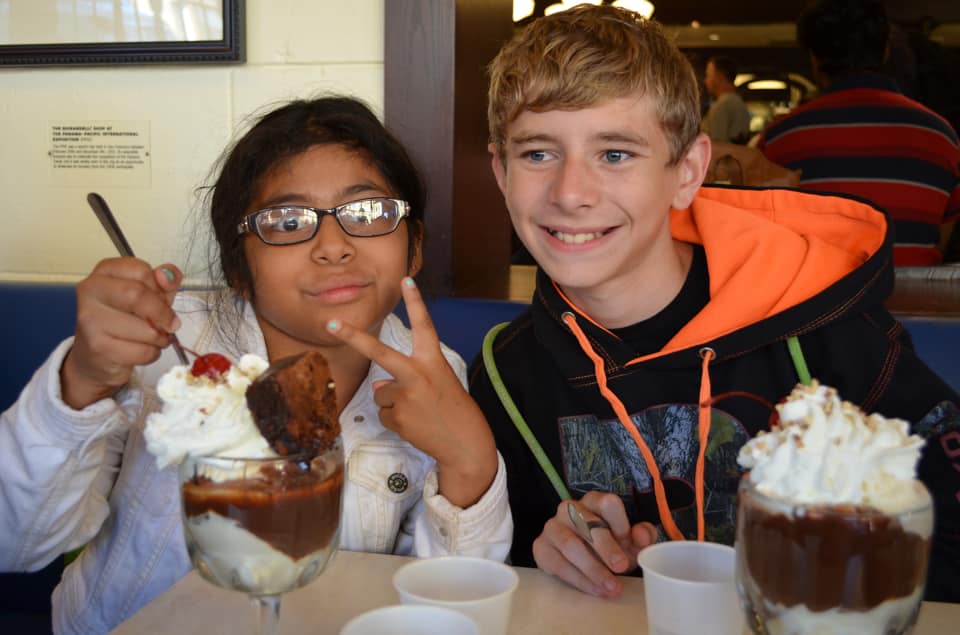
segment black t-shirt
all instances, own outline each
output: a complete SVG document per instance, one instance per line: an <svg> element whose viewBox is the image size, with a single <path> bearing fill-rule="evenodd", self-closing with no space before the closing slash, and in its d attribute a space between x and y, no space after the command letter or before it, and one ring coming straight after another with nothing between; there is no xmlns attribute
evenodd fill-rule
<svg viewBox="0 0 960 635"><path fill-rule="evenodd" d="M643 321L620 329L612 330L616 335L633 347L639 357L660 351L679 331L684 326L706 306L709 300L709 277L704 248L699 245L693 245L693 257L685 282L675 298L658 313Z"/></svg>

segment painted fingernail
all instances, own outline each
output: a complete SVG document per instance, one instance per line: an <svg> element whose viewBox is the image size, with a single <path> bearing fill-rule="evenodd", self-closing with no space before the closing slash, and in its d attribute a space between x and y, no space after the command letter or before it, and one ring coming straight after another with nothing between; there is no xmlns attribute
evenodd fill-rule
<svg viewBox="0 0 960 635"><path fill-rule="evenodd" d="M176 277L173 271L165 267L161 267L161 271L167 278L170 282L174 281Z"/></svg>
<svg viewBox="0 0 960 635"><path fill-rule="evenodd" d="M340 330L342 324L337 320L330 320L327 324L327 329L332 332L336 332Z"/></svg>
<svg viewBox="0 0 960 635"><path fill-rule="evenodd" d="M415 286L415 281L411 278L408 277L403 280L403 284L407 287L411 288Z"/></svg>

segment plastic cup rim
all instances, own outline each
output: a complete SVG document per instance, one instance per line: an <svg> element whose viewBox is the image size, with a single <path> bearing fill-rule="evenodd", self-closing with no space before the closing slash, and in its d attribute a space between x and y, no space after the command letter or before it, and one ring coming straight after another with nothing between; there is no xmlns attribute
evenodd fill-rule
<svg viewBox="0 0 960 635"><path fill-rule="evenodd" d="M424 604L392 604L373 608L356 615L346 622L341 629L341 633L347 632L348 627L354 627L356 623L366 620L373 619L373 614L419 611L425 611L430 612L439 611L447 616L459 621L473 625L473 633L479 633L479 627L475 621L466 615L454 609L443 606Z"/></svg>
<svg viewBox="0 0 960 635"><path fill-rule="evenodd" d="M469 556L437 556L435 557L417 559L403 565L393 574L392 581L394 589L399 593L403 593L419 602L443 607L470 606L512 595L519 583L519 577L516 571L507 564L497 561L484 558ZM449 563L454 562L468 562L498 569L507 573L510 579L508 587L501 591L479 598L464 600L448 600L429 597L403 587L399 581L404 575L409 575L409 571L435 565L439 562Z"/></svg>
<svg viewBox="0 0 960 635"><path fill-rule="evenodd" d="M705 549L728 552L731 557L735 557L735 547L720 543L691 541L667 541L648 546L637 554L637 563L643 570L645 578L648 572L673 584L686 585L693 587L705 587L717 585L726 585L734 582L734 576L732 572L728 580L716 581L687 580L662 573L649 566L644 566L644 554L650 550L659 551L665 551L671 549L677 549L688 548L689 545L698 545L697 549ZM680 547L685 544L687 547Z"/></svg>

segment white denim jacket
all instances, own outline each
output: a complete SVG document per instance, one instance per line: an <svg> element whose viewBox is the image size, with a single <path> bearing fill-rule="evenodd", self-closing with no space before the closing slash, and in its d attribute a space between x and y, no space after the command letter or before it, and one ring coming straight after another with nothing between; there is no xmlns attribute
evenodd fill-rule
<svg viewBox="0 0 960 635"><path fill-rule="evenodd" d="M73 338L63 341L35 374L16 403L0 416L0 571L37 571L61 554L86 544L78 559L68 566L53 596L54 630L58 634L106 633L172 585L191 569L182 534L176 467L158 470L153 456L146 451L142 433L146 414L159 408L154 385L161 374L177 361L169 350L156 362L139 370L134 381L112 399L101 400L78 412L66 406L60 396L59 369ZM434 460L380 425L371 382L390 376L374 363L366 379L340 416L347 471L342 515L341 549L426 556L456 553L505 560L509 551L513 525L508 505L505 470L501 457L495 480L483 497L467 510L456 507L439 494ZM214 325L205 298L181 293L174 304L183 325L177 335L192 350L225 352L235 359L242 350L266 357L265 344L250 305L245 305L237 345L223 341ZM406 354L412 350L412 334L392 315L385 320L379 339ZM464 361L446 346L443 352L462 383L466 382ZM407 487L398 486L404 479L389 478L396 473L406 477Z"/></svg>

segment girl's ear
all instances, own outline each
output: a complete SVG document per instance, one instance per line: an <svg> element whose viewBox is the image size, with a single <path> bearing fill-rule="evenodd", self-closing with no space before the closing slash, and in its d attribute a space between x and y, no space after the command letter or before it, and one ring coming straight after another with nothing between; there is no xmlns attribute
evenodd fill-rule
<svg viewBox="0 0 960 635"><path fill-rule="evenodd" d="M408 275L413 278L421 270L423 258L422 253L423 229L422 225L418 222L416 228L410 228L416 233L410 243L410 252L408 258Z"/></svg>

